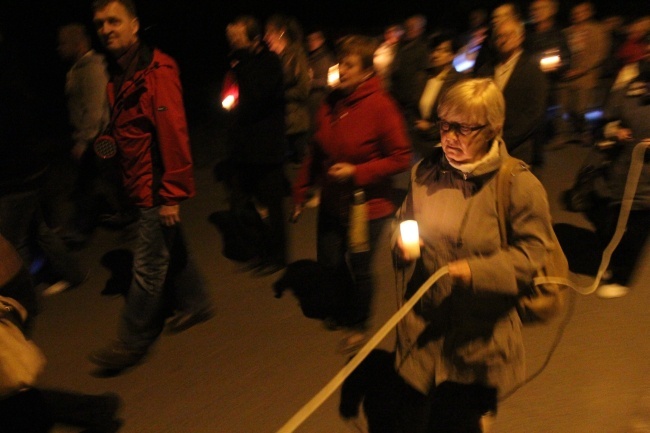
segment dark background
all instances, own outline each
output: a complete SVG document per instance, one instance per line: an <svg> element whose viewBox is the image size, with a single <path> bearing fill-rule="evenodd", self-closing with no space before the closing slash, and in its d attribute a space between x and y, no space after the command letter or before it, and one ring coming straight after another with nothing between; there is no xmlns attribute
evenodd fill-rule
<svg viewBox="0 0 650 433"><path fill-rule="evenodd" d="M350 0L311 1L269 0L264 1L246 0L136 0L141 23L141 36L150 43L161 48L177 60L181 69L189 120L205 115L207 111L215 109L215 100L220 82L227 67L227 45L224 34L226 24L236 16L242 14L251 14L263 21L273 13L279 12L295 16L307 31L316 27L323 28L330 39L352 32L380 35L386 25L403 20L414 13L423 13L429 18L428 30L443 26L465 31L468 12L478 6L489 11L502 1L452 0L396 0L392 1ZM21 68L23 76L38 95L43 106L37 108L43 112L42 126L53 133L67 134L63 85L67 66L60 61L56 53L56 28L69 22L78 21L91 26L90 0L0 0L0 29L4 38L2 62L10 61ZM629 0L617 1L601 0L595 2L599 19L614 14L632 18L650 13L650 3L646 0ZM574 2L561 1L560 19L563 25L567 22L568 12ZM530 1L517 3L524 12Z"/></svg>

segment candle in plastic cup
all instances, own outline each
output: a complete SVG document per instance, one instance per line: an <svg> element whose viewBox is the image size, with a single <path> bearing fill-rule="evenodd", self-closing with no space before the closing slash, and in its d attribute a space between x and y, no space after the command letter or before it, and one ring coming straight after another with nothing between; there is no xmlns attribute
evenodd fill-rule
<svg viewBox="0 0 650 433"><path fill-rule="evenodd" d="M403 247L408 255L409 259L415 259L420 257L420 245L418 225L416 221L412 220L405 220L400 225L400 231L402 242Z"/></svg>

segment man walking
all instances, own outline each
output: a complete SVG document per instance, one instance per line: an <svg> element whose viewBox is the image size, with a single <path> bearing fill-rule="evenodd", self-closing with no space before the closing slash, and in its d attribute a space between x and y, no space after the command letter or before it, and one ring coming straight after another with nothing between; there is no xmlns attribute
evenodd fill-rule
<svg viewBox="0 0 650 433"><path fill-rule="evenodd" d="M191 155L178 68L174 60L157 49L151 49L138 39L139 21L132 0L96 0L93 4L93 20L100 39L115 61L112 66L107 91L112 113L108 131L115 144L124 186L130 198L138 208L137 235L134 251L133 278L118 329L118 339L109 346L90 355L90 361L105 369L121 370L139 363L162 331L171 305L177 312L168 325L170 331L177 332L213 317L213 307L204 287L204 283L186 247L180 227L180 202L193 196L195 192Z"/></svg>

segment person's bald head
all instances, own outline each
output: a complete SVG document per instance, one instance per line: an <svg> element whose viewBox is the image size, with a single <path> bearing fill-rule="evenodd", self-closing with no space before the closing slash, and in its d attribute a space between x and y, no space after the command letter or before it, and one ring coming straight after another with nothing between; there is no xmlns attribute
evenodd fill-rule
<svg viewBox="0 0 650 433"><path fill-rule="evenodd" d="M498 6L492 11L491 16L491 23L493 27L497 26L502 22L507 19L519 19L519 13L517 7L512 3L505 3Z"/></svg>
<svg viewBox="0 0 650 433"><path fill-rule="evenodd" d="M61 58L67 60L76 61L91 49L91 40L84 25L77 23L72 23L59 28L58 33L58 43L57 50Z"/></svg>

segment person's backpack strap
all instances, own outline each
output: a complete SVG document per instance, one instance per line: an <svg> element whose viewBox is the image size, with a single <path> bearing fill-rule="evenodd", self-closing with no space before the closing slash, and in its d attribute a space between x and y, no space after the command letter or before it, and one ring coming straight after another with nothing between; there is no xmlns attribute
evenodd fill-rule
<svg viewBox="0 0 650 433"><path fill-rule="evenodd" d="M514 171L516 167L527 167L524 162L508 155L502 163L496 175L496 199L497 211L499 222L499 228L501 240L501 245L504 249L508 247L508 227L510 200L510 186L512 179L515 175Z"/></svg>

